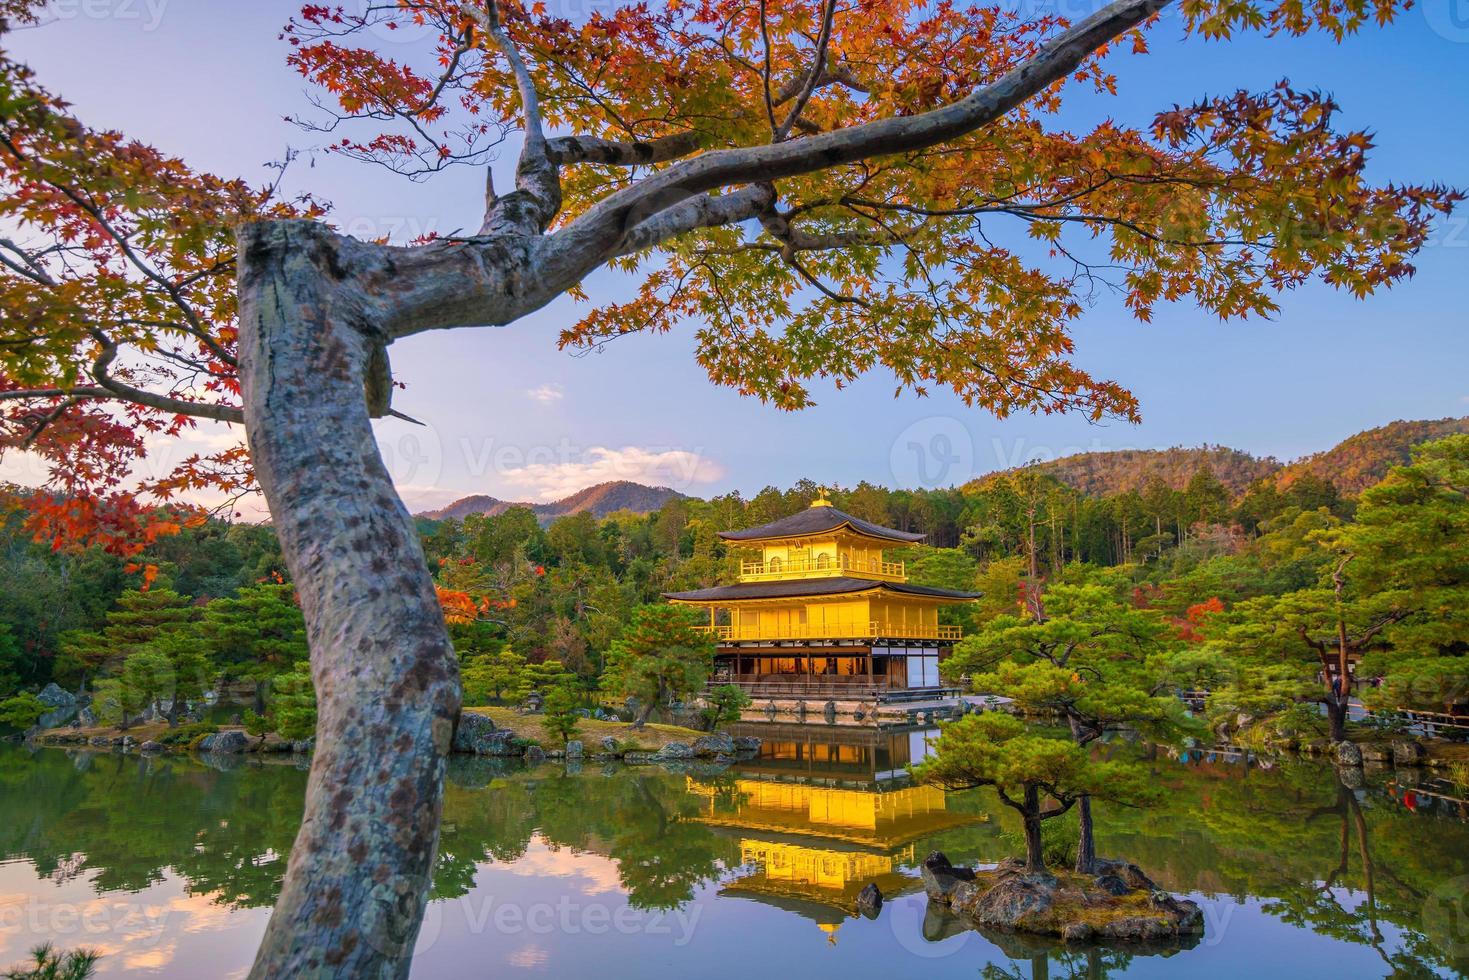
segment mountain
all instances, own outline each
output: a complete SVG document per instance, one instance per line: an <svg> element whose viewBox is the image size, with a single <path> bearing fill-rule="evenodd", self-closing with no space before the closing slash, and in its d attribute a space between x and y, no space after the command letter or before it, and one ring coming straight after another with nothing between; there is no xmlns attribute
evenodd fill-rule
<svg viewBox="0 0 1469 980"><path fill-rule="evenodd" d="M658 510L670 499L685 496L669 488L649 486L629 481L611 481L588 487L569 496L549 503L512 502L485 495L472 495L461 498L440 509L423 512L417 516L432 520L461 519L472 514L498 515L511 508L524 507L534 512L543 525L559 517L589 510L597 519L618 511L646 513Z"/></svg>
<svg viewBox="0 0 1469 980"><path fill-rule="evenodd" d="M1344 495L1354 496L1382 479L1393 466L1408 462L1413 445L1454 434L1469 432L1469 417L1411 421L1397 421L1353 435L1332 448L1286 464L1269 457L1257 457L1242 451L1217 446L1083 453L1037 464L1035 468L1090 496L1106 496L1142 487L1155 475L1175 489L1182 489L1197 469L1206 464L1233 495L1240 496L1253 481L1273 475L1283 489L1307 472L1332 481Z"/></svg>
<svg viewBox="0 0 1469 980"><path fill-rule="evenodd" d="M1278 471L1281 465L1275 459L1255 457L1245 452L1224 447L1205 446L1200 448L1174 448L1162 450L1125 450L1079 454L1036 465L1037 469L1091 496L1105 496L1133 489L1139 490L1155 476L1174 489L1182 489L1197 470L1207 464L1220 481L1234 494L1241 494L1254 481Z"/></svg>
<svg viewBox="0 0 1469 980"><path fill-rule="evenodd" d="M1456 434L1469 433L1469 417L1411 421L1397 421L1353 435L1329 450L1308 456L1285 466L1280 475L1281 486L1287 486L1302 474L1308 472L1331 481L1346 495L1353 496L1380 481L1392 466L1409 462L1411 448L1418 444Z"/></svg>

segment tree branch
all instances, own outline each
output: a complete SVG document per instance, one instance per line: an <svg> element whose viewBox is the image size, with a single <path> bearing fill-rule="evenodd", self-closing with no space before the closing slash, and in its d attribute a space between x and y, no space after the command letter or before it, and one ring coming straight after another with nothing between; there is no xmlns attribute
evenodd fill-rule
<svg viewBox="0 0 1469 980"><path fill-rule="evenodd" d="M516 171L516 192L494 200L487 211L480 235L538 233L544 232L561 207L561 191L557 167L549 155L535 83L517 47L502 26L496 0L484 0L483 4L467 1L462 8L478 22L505 57L515 80L522 105L524 140Z"/></svg>
<svg viewBox="0 0 1469 980"><path fill-rule="evenodd" d="M786 139L792 127L800 117L812 95L816 90L825 74L826 61L836 6L836 0L826 0L821 30L816 42L814 60L806 82L801 88L794 104L783 123L776 129L775 138L777 142Z"/></svg>
<svg viewBox="0 0 1469 980"><path fill-rule="evenodd" d="M622 166L650 165L667 162L686 156L698 149L697 135L691 131L685 131L646 141L619 141L587 136L566 136L549 138L546 143L547 153L553 163L560 165L583 163L594 163Z"/></svg>
<svg viewBox="0 0 1469 980"><path fill-rule="evenodd" d="M674 165L602 200L551 238L551 247L586 250L583 274L609 257L622 239L630 216L647 212L650 200L665 202L664 207L723 186L760 180L764 181L827 169L869 157L923 149L967 134L985 126L1070 73L1101 46L1152 17L1172 0L1115 0L1106 7L1048 41L1032 59L991 84L950 105L908 117L887 118L843 129L763 146L710 151Z"/></svg>

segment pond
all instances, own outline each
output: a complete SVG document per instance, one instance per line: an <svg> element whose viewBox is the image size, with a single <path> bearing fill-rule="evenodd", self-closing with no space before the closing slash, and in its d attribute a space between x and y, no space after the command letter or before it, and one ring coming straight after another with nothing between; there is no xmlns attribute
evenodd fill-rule
<svg viewBox="0 0 1469 980"><path fill-rule="evenodd" d="M1327 765L1208 755L1154 760L1168 803L1145 812L1099 808L1100 851L1137 860L1162 886L1201 902L1208 933L1188 950L1063 949L975 932L927 905L915 868L929 850L941 849L955 862L993 862L1016 850L1012 817L988 792L949 793L908 785L900 766L908 734L824 736L817 731L768 741L761 758L732 769L601 766L525 768L496 760L456 759L451 767L433 898L413 963L415 976L748 977L754 975L868 977L1290 977L1457 976L1469 969L1469 813L1443 785L1381 772L1348 789ZM269 913L302 808L306 772L289 758L233 759L215 766L190 758L87 753L0 745L0 969L41 941L101 950L100 976L203 977L244 975ZM853 914L855 894L875 881L888 899L875 921Z"/></svg>

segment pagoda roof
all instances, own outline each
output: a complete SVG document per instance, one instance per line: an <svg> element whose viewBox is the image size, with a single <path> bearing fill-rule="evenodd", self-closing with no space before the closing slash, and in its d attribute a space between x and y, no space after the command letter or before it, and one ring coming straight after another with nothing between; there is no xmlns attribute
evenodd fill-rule
<svg viewBox="0 0 1469 980"><path fill-rule="evenodd" d="M925 534L911 533L881 526L846 513L830 505L817 504L795 514L752 528L719 532L719 537L728 541L753 541L811 536L845 529L866 537L906 544L920 542L926 538Z"/></svg>
<svg viewBox="0 0 1469 980"><path fill-rule="evenodd" d="M982 593L968 592L854 577L826 577L822 578L739 583L698 590L662 594L665 599L688 602L728 601L812 597L846 594L882 590L902 595L958 600L971 600L980 598Z"/></svg>

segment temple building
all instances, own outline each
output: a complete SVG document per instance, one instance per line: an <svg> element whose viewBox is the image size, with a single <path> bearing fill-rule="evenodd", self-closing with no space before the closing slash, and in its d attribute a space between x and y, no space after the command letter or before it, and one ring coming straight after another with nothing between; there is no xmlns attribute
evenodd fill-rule
<svg viewBox="0 0 1469 980"><path fill-rule="evenodd" d="M761 694L787 692L858 696L893 691L917 691L940 688L938 664L961 634L960 627L939 623L940 607L973 601L979 594L908 584L904 563L886 560L885 549L919 543L925 536L876 525L838 510L823 496L804 511L758 527L719 534L727 544L759 553L742 563L738 584L664 595L669 601L707 607L710 629L718 639L714 681L738 684Z"/></svg>

